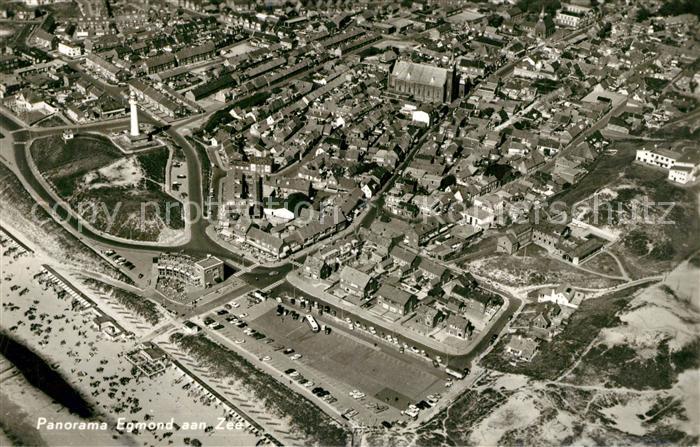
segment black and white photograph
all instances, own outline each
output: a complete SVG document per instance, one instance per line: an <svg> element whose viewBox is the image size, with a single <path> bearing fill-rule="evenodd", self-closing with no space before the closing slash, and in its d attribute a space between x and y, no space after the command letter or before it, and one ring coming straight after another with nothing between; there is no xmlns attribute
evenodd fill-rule
<svg viewBox="0 0 700 447"><path fill-rule="evenodd" d="M385 447L700 446L700 0L0 0L0 447L162 447Z"/></svg>

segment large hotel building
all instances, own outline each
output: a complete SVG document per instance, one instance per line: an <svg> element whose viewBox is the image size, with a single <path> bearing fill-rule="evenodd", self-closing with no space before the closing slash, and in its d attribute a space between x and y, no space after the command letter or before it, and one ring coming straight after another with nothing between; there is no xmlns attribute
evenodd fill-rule
<svg viewBox="0 0 700 447"><path fill-rule="evenodd" d="M164 254L160 255L157 261L158 277L175 279L191 286L202 287L209 287L224 280L224 262L217 258L209 256L200 260L196 260L184 254Z"/></svg>

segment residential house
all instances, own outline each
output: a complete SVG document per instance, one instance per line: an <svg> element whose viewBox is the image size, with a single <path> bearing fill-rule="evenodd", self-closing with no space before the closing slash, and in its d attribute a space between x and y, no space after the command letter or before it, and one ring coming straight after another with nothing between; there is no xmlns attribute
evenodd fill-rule
<svg viewBox="0 0 700 447"><path fill-rule="evenodd" d="M517 335L519 336L512 336L505 349L509 353L517 359L524 361L530 361L536 354L538 345L535 340Z"/></svg>
<svg viewBox="0 0 700 447"><path fill-rule="evenodd" d="M401 268L407 270L412 270L417 264L419 260L418 256L412 252L403 248L398 246L395 246L390 250L389 255L393 262Z"/></svg>
<svg viewBox="0 0 700 447"><path fill-rule="evenodd" d="M637 150L636 154L635 161L649 165L663 168L669 170L669 180L679 183L684 184L694 181L700 168L700 158L694 153L690 152L683 154L676 151L654 147Z"/></svg>
<svg viewBox="0 0 700 447"><path fill-rule="evenodd" d="M373 280L371 276L352 267L348 266L344 266L340 273L340 282L339 284L340 288L349 294L362 299L367 297L373 286Z"/></svg>
<svg viewBox="0 0 700 447"><path fill-rule="evenodd" d="M306 257L306 258L304 263L302 267L302 273L303 275L313 279L325 279L331 273L331 269L324 258L319 256L310 255Z"/></svg>
<svg viewBox="0 0 700 447"><path fill-rule="evenodd" d="M468 319L461 315L456 314L452 314L445 320L447 333L451 335L459 338L466 339L470 337L472 333L474 328L470 323Z"/></svg>
<svg viewBox="0 0 700 447"><path fill-rule="evenodd" d="M376 294L379 304L383 308L389 311L403 316L412 312L417 303L417 298L412 294L389 284L385 283L379 288Z"/></svg>
<svg viewBox="0 0 700 447"><path fill-rule="evenodd" d="M538 294L537 298L539 303L553 303L561 306L565 306L573 308L578 308L578 306L584 297L583 293L572 288L570 285L563 284L555 288L545 288L538 290Z"/></svg>
<svg viewBox="0 0 700 447"><path fill-rule="evenodd" d="M178 65L182 66L199 62L209 59L216 55L216 46L213 41L209 41L204 44L192 47L187 47L178 51L174 55Z"/></svg>
<svg viewBox="0 0 700 447"><path fill-rule="evenodd" d="M33 43L37 46L46 50L52 50L56 48L58 42L58 38L54 35L45 31L42 27L37 27L31 39Z"/></svg>
<svg viewBox="0 0 700 447"><path fill-rule="evenodd" d="M428 279L431 283L436 284L441 283L447 280L449 276L449 270L445 267L429 259L425 258L420 258L420 261L418 265L418 269L422 275Z"/></svg>
<svg viewBox="0 0 700 447"><path fill-rule="evenodd" d="M174 68L175 68L177 63L175 56L171 53L166 53L159 55L150 57L143 62L142 67L143 71L147 74L153 74Z"/></svg>
<svg viewBox="0 0 700 447"><path fill-rule="evenodd" d="M59 53L71 58L77 58L81 56L83 52L83 48L81 44L73 42L67 41L59 41L57 49Z"/></svg>
<svg viewBox="0 0 700 447"><path fill-rule="evenodd" d="M465 224L473 226L481 230L484 230L490 228L495 225L497 216L492 209L476 206L471 206L462 212L463 220Z"/></svg>
<svg viewBox="0 0 700 447"><path fill-rule="evenodd" d="M466 287L460 284L456 284L452 289L450 295L460 300L463 304L461 307L460 312L469 318L478 329L482 329L485 325L485 317L488 309L491 304L491 297L478 288Z"/></svg>
<svg viewBox="0 0 700 447"><path fill-rule="evenodd" d="M279 259L285 257L288 253L288 247L284 240L277 236L262 230L256 227L251 227L246 234L246 242L255 247Z"/></svg>
<svg viewBox="0 0 700 447"><path fill-rule="evenodd" d="M443 315L442 315L441 311L432 306L424 305L420 305L416 310L414 321L428 330L435 328L437 324L441 321Z"/></svg>
<svg viewBox="0 0 700 447"><path fill-rule="evenodd" d="M448 229L449 225L431 216L430 218L411 227L405 234L404 239L404 243L413 248L417 248L420 246L424 245L434 238Z"/></svg>

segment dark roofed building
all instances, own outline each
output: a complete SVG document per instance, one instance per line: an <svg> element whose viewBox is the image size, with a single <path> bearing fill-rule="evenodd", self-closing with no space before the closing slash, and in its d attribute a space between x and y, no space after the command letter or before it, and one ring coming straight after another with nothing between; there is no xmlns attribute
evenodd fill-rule
<svg viewBox="0 0 700 447"><path fill-rule="evenodd" d="M369 293L372 282L371 276L354 268L346 265L340 272L340 287L349 294L363 298Z"/></svg>
<svg viewBox="0 0 700 447"><path fill-rule="evenodd" d="M432 280L438 281L442 281L446 280L449 275L449 271L441 265L435 262L425 258L421 258L418 268L424 275Z"/></svg>
<svg viewBox="0 0 700 447"><path fill-rule="evenodd" d="M57 45L59 39L54 35L49 33L40 27L37 28L32 37L32 41L38 46L45 49L50 50L55 49Z"/></svg>
<svg viewBox="0 0 700 447"><path fill-rule="evenodd" d="M392 91L396 93L409 95L421 102L434 103L451 102L453 99L453 90L455 74L453 69L447 69L424 64L420 64L402 60L396 62L392 71L389 77L388 88Z"/></svg>
<svg viewBox="0 0 700 447"><path fill-rule="evenodd" d="M606 242L605 240L591 235L590 238L576 243L571 247L561 247L563 252L563 258L568 261L576 265L578 265L599 251L604 247Z"/></svg>
<svg viewBox="0 0 700 447"><path fill-rule="evenodd" d="M216 47L214 43L210 41L201 45L185 48L176 52L175 55L178 65L186 65L206 60L212 57L216 54Z"/></svg>
<svg viewBox="0 0 700 447"><path fill-rule="evenodd" d="M176 59L174 55L170 53L163 54L151 57L145 60L143 64L144 71L148 74L152 74L171 69L176 66Z"/></svg>
<svg viewBox="0 0 700 447"><path fill-rule="evenodd" d="M267 177L262 181L264 186L275 190L279 192L281 197L285 197L291 194L300 193L309 196L312 190L311 184L312 183L305 179L293 177L277 177L273 178Z"/></svg>
<svg viewBox="0 0 700 447"><path fill-rule="evenodd" d="M323 257L320 256L308 255L305 260L302 268L302 272L304 275L313 279L325 279L329 275L331 270L326 261Z"/></svg>
<svg viewBox="0 0 700 447"><path fill-rule="evenodd" d="M418 260L417 255L399 246L394 246L391 250L389 254L394 262L402 267L414 268Z"/></svg>
<svg viewBox="0 0 700 447"><path fill-rule="evenodd" d="M439 310L434 307L425 305L422 305L417 308L415 317L415 321L420 324L430 329L434 328L437 324L443 317L443 315L440 310Z"/></svg>
<svg viewBox="0 0 700 447"><path fill-rule="evenodd" d="M272 234L266 232L256 227L251 227L246 234L246 241L257 248L278 258L286 256L287 252L287 247L284 240Z"/></svg>
<svg viewBox="0 0 700 447"><path fill-rule="evenodd" d="M471 336L472 332L474 328L470 323L464 316L456 314L452 314L447 318L446 322L446 327L448 334L452 335L456 337L465 339Z"/></svg>
<svg viewBox="0 0 700 447"><path fill-rule="evenodd" d="M517 224L513 225L507 230L506 234L499 237L497 244L497 251L512 254L516 252L520 249L528 245L532 242L533 230L532 226L528 223L521 224Z"/></svg>
<svg viewBox="0 0 700 447"><path fill-rule="evenodd" d="M529 361L533 358L537 351L538 343L534 340L520 336L513 336L505 348L507 352L508 352L518 359L525 361Z"/></svg>
<svg viewBox="0 0 700 447"><path fill-rule="evenodd" d="M378 303L385 309L401 315L406 315L412 311L415 308L417 301L416 297L410 293L389 284L384 283L377 292Z"/></svg>

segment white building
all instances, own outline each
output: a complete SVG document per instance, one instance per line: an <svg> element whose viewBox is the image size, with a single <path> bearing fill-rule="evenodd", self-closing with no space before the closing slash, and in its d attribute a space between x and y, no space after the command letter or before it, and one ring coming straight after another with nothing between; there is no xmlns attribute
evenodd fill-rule
<svg viewBox="0 0 700 447"><path fill-rule="evenodd" d="M575 28L577 28L587 25L593 18L592 8L580 5L565 3L561 3L561 9L557 13L554 20L557 25Z"/></svg>
<svg viewBox="0 0 700 447"><path fill-rule="evenodd" d="M669 170L669 174L668 179L676 183L685 184L693 182L697 179L698 171L698 164L694 167L682 166L675 166Z"/></svg>
<svg viewBox="0 0 700 447"><path fill-rule="evenodd" d="M496 223L496 214L490 209L478 206L472 206L461 212L463 218L462 223L470 225L483 230L490 228Z"/></svg>
<svg viewBox="0 0 700 447"><path fill-rule="evenodd" d="M268 220L273 219L281 220L287 222L293 220L295 217L295 213L284 207L267 207L263 209L263 211L265 216Z"/></svg>
<svg viewBox="0 0 700 447"><path fill-rule="evenodd" d="M649 165L662 168L669 171L668 179L677 183L684 184L695 181L700 167L698 161L699 157L692 154L682 154L676 151L665 149L654 148L652 149L639 149L636 153L635 161Z"/></svg>
<svg viewBox="0 0 700 447"><path fill-rule="evenodd" d="M547 302L557 304L557 305L570 307L576 309L584 297L583 293L575 290L569 286L563 285L556 288L547 288L539 290L538 299L538 303L543 303Z"/></svg>
<svg viewBox="0 0 700 447"><path fill-rule="evenodd" d="M680 153L670 150L654 148L650 150L646 149L641 149L637 150L635 160L642 163L653 166L661 167L665 169L669 169L674 166L677 160L681 157Z"/></svg>
<svg viewBox="0 0 700 447"><path fill-rule="evenodd" d="M58 52L69 57L73 58L77 58L81 56L83 49L80 45L75 43L69 42L60 41L58 44Z"/></svg>

